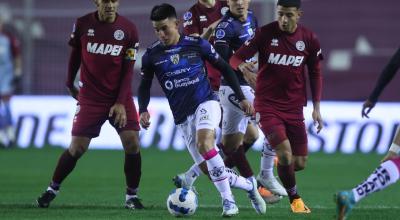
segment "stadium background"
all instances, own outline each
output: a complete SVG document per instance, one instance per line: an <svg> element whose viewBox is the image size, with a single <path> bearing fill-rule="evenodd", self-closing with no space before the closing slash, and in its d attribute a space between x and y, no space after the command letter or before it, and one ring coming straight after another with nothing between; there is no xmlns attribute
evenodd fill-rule
<svg viewBox="0 0 400 220"><path fill-rule="evenodd" d="M51 172L62 150L59 146L66 148L70 140L71 121L75 110L73 98L68 97L64 86L69 50L67 43L75 19L93 10L92 0L71 0L62 2L49 0L1 0L0 5L0 15L8 19L6 28L17 35L22 40L23 69L24 75L22 85L12 102L14 118L17 127L18 149L0 149L0 219L119 219L135 217L139 219L169 219L164 202L173 185L169 182L172 176L190 166L191 161L173 125L171 116L163 98L154 98L151 103L153 116L153 127L141 135L143 162L143 174L140 194L151 212L146 211L133 214L121 208L124 194L121 152L112 150L92 150L80 161L77 170L64 182L62 194L49 210L39 210L34 207L34 200L42 191L51 177ZM321 42L325 59L323 64L324 82L322 112L327 124L319 137L314 134L309 116L310 109L306 109L306 121L309 131L311 155L307 169L298 175L299 189L313 211L312 216L298 216L294 219L332 219L335 209L331 196L337 190L352 187L363 179L379 164L379 160L386 151L397 126L400 122L398 115L400 109L398 87L400 77L395 77L379 100L390 103L380 103L373 111L369 120L360 118L361 104L371 90L384 65L399 46L400 29L397 16L400 0L375 1L371 0L335 1L303 0L304 17L300 21L317 33ZM396 219L400 210L398 205L399 189L397 185L362 202L353 213L353 219ZM155 38L148 17L152 6L165 1L158 0L121 0L120 14L127 16L135 22L139 29L142 52ZM215 190L203 176L198 183L200 207L194 218L200 219L213 218L219 215L220 206ZM254 215L244 195L234 192L242 212L238 219L292 219L286 200L270 207L266 217ZM273 20L274 0L253 0L251 7L255 12L261 25ZM121 149L118 138L109 126L105 125L101 137L92 142L91 148L106 149ZM196 0L167 0L176 7L180 16ZM260 143L248 155L256 173L258 169ZM155 82L152 88L152 97L163 96L159 87ZM140 62L135 65L135 79L132 86L136 92ZM155 161L161 161L166 163L158 165Z"/></svg>

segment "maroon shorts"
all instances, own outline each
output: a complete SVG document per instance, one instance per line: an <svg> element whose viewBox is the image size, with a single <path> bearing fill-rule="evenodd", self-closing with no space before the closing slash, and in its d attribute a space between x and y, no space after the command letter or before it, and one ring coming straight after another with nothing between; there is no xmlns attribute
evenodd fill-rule
<svg viewBox="0 0 400 220"><path fill-rule="evenodd" d="M306 156L308 153L308 142L306 130L304 121L304 117L302 113L300 114L298 113L294 114L286 113L271 109L265 111L259 112L260 118L259 125L265 136L268 140L273 149L274 148L285 140L288 139L291 145L292 154L296 156Z"/></svg>
<svg viewBox="0 0 400 220"><path fill-rule="evenodd" d="M109 123L115 128L118 133L125 130L132 130L139 131L140 129L138 121L138 116L133 101L125 103L125 108L127 116L127 124L125 127L121 128L114 126L114 117L110 118L108 116L110 109L112 105L90 105L82 104L77 106L77 110L74 117L72 129L72 136L77 136L93 138L98 136L100 132L102 126L106 120L109 120Z"/></svg>

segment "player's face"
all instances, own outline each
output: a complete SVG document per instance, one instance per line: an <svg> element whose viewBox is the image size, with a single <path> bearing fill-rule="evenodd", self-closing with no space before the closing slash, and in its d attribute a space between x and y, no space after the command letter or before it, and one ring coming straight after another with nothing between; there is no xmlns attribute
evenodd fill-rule
<svg viewBox="0 0 400 220"><path fill-rule="evenodd" d="M248 10L249 6L250 0L228 0L228 4L230 12L235 16L241 18L247 19Z"/></svg>
<svg viewBox="0 0 400 220"><path fill-rule="evenodd" d="M110 22L114 22L118 8L119 4L119 0L95 0L96 6L97 4L97 8L99 15L99 19L103 21Z"/></svg>
<svg viewBox="0 0 400 220"><path fill-rule="evenodd" d="M173 18L166 18L166 19L159 21L152 21L153 26L155 33L160 41L165 45L167 45L167 46L176 44L179 40L178 22L177 19Z"/></svg>
<svg viewBox="0 0 400 220"><path fill-rule="evenodd" d="M277 11L279 27L282 31L290 33L292 33L296 30L297 26L297 24L302 13L301 10L295 7L285 7L278 5L277 7Z"/></svg>

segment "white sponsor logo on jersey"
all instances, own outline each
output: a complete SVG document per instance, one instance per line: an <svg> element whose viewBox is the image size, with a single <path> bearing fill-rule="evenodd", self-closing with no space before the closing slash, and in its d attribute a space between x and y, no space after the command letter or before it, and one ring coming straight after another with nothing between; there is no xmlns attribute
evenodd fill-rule
<svg viewBox="0 0 400 220"><path fill-rule="evenodd" d="M268 63L273 64L288 66L291 65L296 67L301 65L303 60L304 60L304 56L297 56L289 55L285 55L270 53L268 60Z"/></svg>
<svg viewBox="0 0 400 220"><path fill-rule="evenodd" d="M278 39L275 38L271 40L271 46L278 46Z"/></svg>
<svg viewBox="0 0 400 220"><path fill-rule="evenodd" d="M199 16L200 22L206 22L208 20L206 16L205 15L201 15Z"/></svg>
<svg viewBox="0 0 400 220"><path fill-rule="evenodd" d="M304 51L305 47L305 43L302 41L297 41L296 44L296 49L300 51Z"/></svg>
<svg viewBox="0 0 400 220"><path fill-rule="evenodd" d="M123 46L119 45L106 44L102 43L101 44L88 42L87 45L87 50L89 53L98 54L115 56L119 56L122 50Z"/></svg>
<svg viewBox="0 0 400 220"><path fill-rule="evenodd" d="M186 21L183 23L183 27L185 27L193 24L193 22L191 19L190 21Z"/></svg>
<svg viewBox="0 0 400 220"><path fill-rule="evenodd" d="M116 30L114 33L114 38L117 40L122 40L124 37L124 32L121 30Z"/></svg>
<svg viewBox="0 0 400 220"><path fill-rule="evenodd" d="M88 29L87 36L94 36L94 29Z"/></svg>

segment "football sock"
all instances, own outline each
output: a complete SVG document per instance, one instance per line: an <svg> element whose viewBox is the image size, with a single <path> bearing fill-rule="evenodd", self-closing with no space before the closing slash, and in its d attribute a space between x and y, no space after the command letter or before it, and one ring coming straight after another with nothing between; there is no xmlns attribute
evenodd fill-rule
<svg viewBox="0 0 400 220"><path fill-rule="evenodd" d="M373 193L381 190L396 182L399 178L400 166L400 157L398 158L386 161L381 164L375 170L365 181L356 187L352 189L354 195L355 203L367 196Z"/></svg>
<svg viewBox="0 0 400 220"><path fill-rule="evenodd" d="M126 194L131 195L136 195L140 180L141 176L141 156L140 151L139 153L133 154L125 154L124 172L125 172L126 183L127 187Z"/></svg>
<svg viewBox="0 0 400 220"><path fill-rule="evenodd" d="M237 174L234 170L230 168L226 168L226 171L228 175L229 182L231 187L239 189L242 189L246 191L249 191L253 189L253 184L247 179Z"/></svg>
<svg viewBox="0 0 400 220"><path fill-rule="evenodd" d="M54 190L58 190L62 182L72 171L76 165L77 162L79 158L80 157L76 158L74 157L70 154L68 149L63 152L58 161L58 163L55 170L53 174L51 186Z"/></svg>
<svg viewBox="0 0 400 220"><path fill-rule="evenodd" d="M246 178L250 177L254 175L252 171L251 167L246 157L243 145L240 145L236 151L229 155L227 155L226 160L232 160L234 165L235 166L236 166L242 176ZM231 167L227 166L230 168L233 168Z"/></svg>
<svg viewBox="0 0 400 220"><path fill-rule="evenodd" d="M229 183L227 172L226 172L224 163L221 157L215 148L214 148L209 151L203 155L203 157L206 161L210 177L215 186L220 193L223 199L227 199L233 202L233 198Z"/></svg>
<svg viewBox="0 0 400 220"><path fill-rule="evenodd" d="M199 176L200 176L202 172L200 168L197 164L193 164L190 168L189 170L184 173L186 181L188 182L191 187Z"/></svg>
<svg viewBox="0 0 400 220"><path fill-rule="evenodd" d="M277 168L279 177L282 183L288 194L290 202L291 202L295 199L299 198L301 197L297 194L296 179L295 181L294 163L293 163L289 165L282 165L278 163L278 167Z"/></svg>
<svg viewBox="0 0 400 220"><path fill-rule="evenodd" d="M260 166L260 171L261 177L266 179L274 177L273 169L274 165L274 161L276 154L269 144L265 144L264 142L261 159Z"/></svg>

